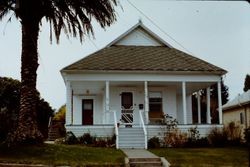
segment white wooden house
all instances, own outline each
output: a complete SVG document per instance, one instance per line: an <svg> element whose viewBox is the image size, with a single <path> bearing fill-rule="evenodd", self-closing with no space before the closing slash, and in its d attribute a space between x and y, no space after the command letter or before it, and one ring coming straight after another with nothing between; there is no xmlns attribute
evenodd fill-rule
<svg viewBox="0 0 250 167"><path fill-rule="evenodd" d="M240 94L233 99L222 106L223 114L223 121L224 125L228 125L230 122L234 122L237 125L241 125L242 129L242 137L243 135L244 129L250 127L250 90L248 90L248 91L241 94Z"/></svg>
<svg viewBox="0 0 250 167"><path fill-rule="evenodd" d="M221 92L220 87L221 78L226 72L226 71L209 63L180 51L174 48L140 22L134 26L104 48L62 69L61 73L64 79L66 86L67 105L66 120L66 126L67 131L72 131L77 137L86 133L101 137L117 135L117 148L134 147L147 148L147 140L154 136L162 136L162 127L161 122L165 113L177 119L179 129L186 130L196 125L201 135L206 135L209 129L216 125L211 125L210 108L210 85L218 83L218 92ZM192 94L205 88L208 90L207 97L207 123L202 125L199 118L198 124L193 125L192 112ZM218 93L219 113L219 124L216 126L222 126L221 93ZM198 114L200 118L202 112L198 104ZM116 123L120 123L119 128Z"/></svg>

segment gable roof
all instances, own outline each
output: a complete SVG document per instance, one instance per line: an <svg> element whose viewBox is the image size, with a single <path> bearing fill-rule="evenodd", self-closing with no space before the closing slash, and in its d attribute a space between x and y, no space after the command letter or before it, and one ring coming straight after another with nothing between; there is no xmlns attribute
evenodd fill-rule
<svg viewBox="0 0 250 167"><path fill-rule="evenodd" d="M237 96L235 98L224 105L222 107L223 110L226 110L234 108L243 106L247 104L250 104L250 90L247 90L249 91L242 93L244 94L240 94Z"/></svg>
<svg viewBox="0 0 250 167"><path fill-rule="evenodd" d="M112 47L107 47L88 56L62 69L62 72L69 72L94 71L105 72L109 71L114 72L126 72L130 71L135 72L137 71L142 72L177 72L184 73L182 72L200 73L219 74L221 75L226 73L225 70L211 64L207 62L192 56L173 48L171 48L164 46L110 46Z"/></svg>
<svg viewBox="0 0 250 167"><path fill-rule="evenodd" d="M156 41L163 45L164 45L168 47L172 47L171 45L164 40L159 36L152 31L141 22L141 20L138 20L140 21L129 29L114 40L104 47L109 47L113 45L116 45L118 43L127 36L133 32L141 28L143 30L151 37Z"/></svg>

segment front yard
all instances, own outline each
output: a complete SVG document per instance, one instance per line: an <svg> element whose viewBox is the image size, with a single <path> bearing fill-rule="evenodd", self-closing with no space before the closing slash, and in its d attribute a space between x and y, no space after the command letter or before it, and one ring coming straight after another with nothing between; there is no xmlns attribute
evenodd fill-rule
<svg viewBox="0 0 250 167"><path fill-rule="evenodd" d="M164 157L171 163L171 166L196 167L206 166L206 167L210 166L217 167L244 167L248 166L248 153L246 148L240 147L235 147L230 148L178 148L156 149L149 150L159 156Z"/></svg>
<svg viewBox="0 0 250 167"><path fill-rule="evenodd" d="M36 146L18 147L10 149L0 145L0 163L6 162L11 163L41 164L49 165L53 166L58 165L83 166L93 166L97 165L102 166L123 166L124 160L125 155L121 151L114 148L106 148L88 147L77 145L51 145L45 144L41 146ZM248 153L246 148L240 147L230 148L170 148L152 149L148 150L159 156L164 157L171 163L171 166L196 167L204 166L223 167L227 166L234 167L243 167L248 166Z"/></svg>
<svg viewBox="0 0 250 167"><path fill-rule="evenodd" d="M10 149L0 145L0 162L17 163L24 164L22 163L31 164L42 164L54 166L57 165L83 166L89 165L90 166L98 165L105 166L103 165L111 166L115 166L124 163L124 155L121 151L114 148L107 148L87 147L75 145L53 145L45 144L41 146L37 146L19 147Z"/></svg>

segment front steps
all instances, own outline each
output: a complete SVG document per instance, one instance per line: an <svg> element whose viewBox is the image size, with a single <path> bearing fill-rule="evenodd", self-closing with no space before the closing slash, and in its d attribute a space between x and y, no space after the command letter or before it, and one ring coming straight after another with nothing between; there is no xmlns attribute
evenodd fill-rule
<svg viewBox="0 0 250 167"><path fill-rule="evenodd" d="M53 141L59 138L61 138L60 129L60 127L64 126L64 122L56 121L52 120L48 130L48 139L46 140L51 141Z"/></svg>
<svg viewBox="0 0 250 167"><path fill-rule="evenodd" d="M121 127L118 129L119 137L119 148L145 148L145 137L144 132L142 127Z"/></svg>
<svg viewBox="0 0 250 167"><path fill-rule="evenodd" d="M169 167L170 165L167 160L163 157L159 157L145 149L121 149L127 157L125 157L125 167Z"/></svg>
<svg viewBox="0 0 250 167"><path fill-rule="evenodd" d="M163 166L160 158L129 158L129 166L132 167L161 167Z"/></svg>

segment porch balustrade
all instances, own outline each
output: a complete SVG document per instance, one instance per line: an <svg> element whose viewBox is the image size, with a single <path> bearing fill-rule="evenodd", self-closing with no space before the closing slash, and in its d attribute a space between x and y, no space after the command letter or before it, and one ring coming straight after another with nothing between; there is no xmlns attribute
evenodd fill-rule
<svg viewBox="0 0 250 167"><path fill-rule="evenodd" d="M124 124L129 124L133 123L133 113L134 111L133 107L132 107L128 109L124 109L126 108L122 107L121 112L121 122Z"/></svg>
<svg viewBox="0 0 250 167"><path fill-rule="evenodd" d="M116 111L113 111L114 121L115 130L116 142L116 148L119 149L119 137L118 124L117 120Z"/></svg>
<svg viewBox="0 0 250 167"><path fill-rule="evenodd" d="M143 129L144 135L145 139L144 137L145 143L145 149L147 149L147 132L144 121L143 116L143 111L141 110L139 111L140 121L140 127L144 128Z"/></svg>

